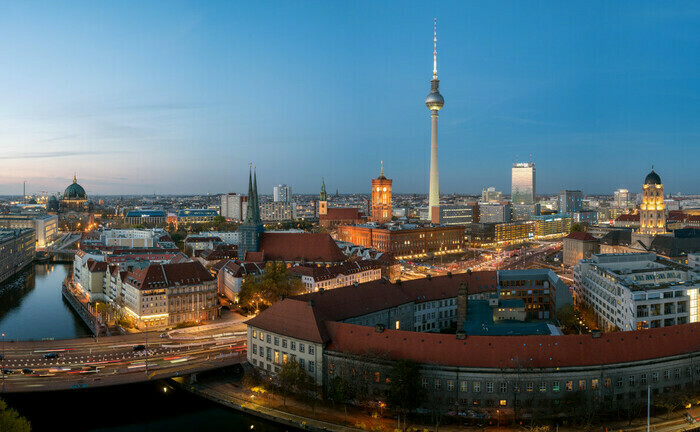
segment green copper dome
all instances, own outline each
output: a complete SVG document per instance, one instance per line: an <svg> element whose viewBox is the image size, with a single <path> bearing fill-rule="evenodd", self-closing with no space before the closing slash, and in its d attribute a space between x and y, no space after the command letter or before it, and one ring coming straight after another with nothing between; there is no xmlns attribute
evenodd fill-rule
<svg viewBox="0 0 700 432"><path fill-rule="evenodd" d="M87 195L83 187L77 183L77 179L74 175L73 183L67 187L63 195L63 199L78 200L87 200Z"/></svg>

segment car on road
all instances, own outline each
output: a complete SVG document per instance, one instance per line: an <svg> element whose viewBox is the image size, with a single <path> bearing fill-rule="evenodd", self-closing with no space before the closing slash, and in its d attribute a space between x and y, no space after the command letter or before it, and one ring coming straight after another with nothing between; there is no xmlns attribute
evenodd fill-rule
<svg viewBox="0 0 700 432"><path fill-rule="evenodd" d="M142 351L146 349L145 345L137 345L133 346L133 351Z"/></svg>
<svg viewBox="0 0 700 432"><path fill-rule="evenodd" d="M54 352L52 352L44 354L44 358L49 359L54 359L59 357L59 355L58 354Z"/></svg>
<svg viewBox="0 0 700 432"><path fill-rule="evenodd" d="M26 375L33 374L35 373L34 370L33 370L29 368L23 368L22 371L22 373Z"/></svg>
<svg viewBox="0 0 700 432"><path fill-rule="evenodd" d="M5 375L9 375L14 373L15 372L11 369L8 369L6 368L2 370L2 373Z"/></svg>
<svg viewBox="0 0 700 432"><path fill-rule="evenodd" d="M167 338L168 336L168 334L166 333L161 333L160 336L160 338Z"/></svg>

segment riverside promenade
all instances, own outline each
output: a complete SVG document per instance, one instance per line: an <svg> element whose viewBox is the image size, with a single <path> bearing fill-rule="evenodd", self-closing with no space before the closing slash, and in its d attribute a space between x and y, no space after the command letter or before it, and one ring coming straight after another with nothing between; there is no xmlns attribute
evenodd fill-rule
<svg viewBox="0 0 700 432"><path fill-rule="evenodd" d="M410 423L399 428L396 419L371 416L354 407L338 403L334 408L329 401L320 401L313 407L292 397L286 397L286 408L280 395L268 392L261 394L243 388L242 384L232 378L219 376L199 380L195 383L190 383L185 379L180 377L171 379L180 388L219 404L238 411L300 430L342 432L374 431L379 432L396 432L400 431L425 432L438 431L442 432L491 431L495 432L516 431L522 432L533 429L527 425L514 425L504 426L498 425L496 419L489 419L484 426L452 422L435 425ZM641 417L634 420L630 426L627 421L623 421L588 427L578 426L552 426L549 432L582 432L587 431L628 432L646 432L646 417ZM688 410L683 409L671 414L668 419L664 416L651 417L650 432L693 432L700 431L700 423L690 424L684 419ZM691 415L700 416L700 405L690 409Z"/></svg>

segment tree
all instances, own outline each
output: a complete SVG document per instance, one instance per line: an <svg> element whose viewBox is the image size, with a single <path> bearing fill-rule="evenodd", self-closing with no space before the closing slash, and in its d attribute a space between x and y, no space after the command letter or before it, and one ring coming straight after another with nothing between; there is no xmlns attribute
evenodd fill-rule
<svg viewBox="0 0 700 432"><path fill-rule="evenodd" d="M286 408L286 397L290 394L298 394L304 396L307 394L309 387L309 382L311 379L299 362L292 360L283 364L280 368L277 374L277 380L283 400L283 404Z"/></svg>
<svg viewBox="0 0 700 432"><path fill-rule="evenodd" d="M239 302L246 307L258 311L262 308L268 307L279 300L280 296L286 297L303 293L305 289L301 280L297 277L290 275L287 271L286 265L281 262L268 262L265 266L263 273L260 277L248 277L242 285L239 295Z"/></svg>
<svg viewBox="0 0 700 432"><path fill-rule="evenodd" d="M578 320L575 309L573 305L569 304L561 307L556 310L556 317L559 322L561 326L565 328L567 332L578 332L579 325Z"/></svg>
<svg viewBox="0 0 700 432"><path fill-rule="evenodd" d="M571 233L578 232L583 232L584 230L581 224L579 223L575 223L571 225L570 231Z"/></svg>
<svg viewBox="0 0 700 432"><path fill-rule="evenodd" d="M20 416L16 410L8 407L6 402L0 399L0 430L10 432L30 432L31 428L30 422L25 418Z"/></svg>
<svg viewBox="0 0 700 432"><path fill-rule="evenodd" d="M660 396L654 399L654 406L665 409L666 410L667 418L668 419L670 418L670 414L676 409L680 407L682 401L680 395L673 393L668 394Z"/></svg>
<svg viewBox="0 0 700 432"><path fill-rule="evenodd" d="M399 360L393 363L390 375L391 383L388 400L389 404L405 414L412 412L420 406L425 396L425 392L421 384L420 364L409 360Z"/></svg>

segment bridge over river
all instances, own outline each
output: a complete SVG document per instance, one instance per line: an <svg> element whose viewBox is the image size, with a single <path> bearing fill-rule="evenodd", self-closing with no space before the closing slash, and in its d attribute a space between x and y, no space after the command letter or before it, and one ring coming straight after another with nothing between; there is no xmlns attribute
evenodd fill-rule
<svg viewBox="0 0 700 432"><path fill-rule="evenodd" d="M26 342L2 341L2 367L3 371L1 389L2 393L10 393L64 390L119 385L200 373L245 362L246 345L245 334L222 327L213 334L195 337L178 337L174 332L163 334L152 332L99 338L96 342L92 339L79 339Z"/></svg>

